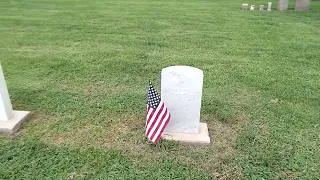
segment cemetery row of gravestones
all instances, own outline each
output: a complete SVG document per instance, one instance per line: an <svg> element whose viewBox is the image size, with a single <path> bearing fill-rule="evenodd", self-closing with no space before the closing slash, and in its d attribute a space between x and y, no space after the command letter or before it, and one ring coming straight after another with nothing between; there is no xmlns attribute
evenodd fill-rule
<svg viewBox="0 0 320 180"><path fill-rule="evenodd" d="M310 9L310 4L311 0L296 0L295 9L296 10L306 11ZM288 6L289 0L278 0L277 9L277 10L281 11L286 10L288 10ZM247 3L243 3L241 9L244 10L249 10L248 5ZM268 2L267 10L271 12L272 2ZM265 10L265 5L260 5L259 10ZM255 10L255 5L251 5L250 8L251 11Z"/></svg>
<svg viewBox="0 0 320 180"><path fill-rule="evenodd" d="M161 99L166 105L171 114L171 118L162 136L165 139L178 141L182 142L193 143L210 144L210 139L207 124L205 123L200 123L200 116L203 81L203 71L194 67L184 66L172 66L163 69L161 75ZM0 132L11 133L16 132L24 121L28 120L30 116L30 112L26 111L13 111L2 68L0 63Z"/></svg>
<svg viewBox="0 0 320 180"><path fill-rule="evenodd" d="M248 10L248 4L244 3L243 5L242 3L242 10ZM271 11L272 2L268 2L268 5L267 10L270 11ZM251 11L255 10L255 5L251 5L250 8ZM260 5L259 11L260 10L265 10L264 5Z"/></svg>

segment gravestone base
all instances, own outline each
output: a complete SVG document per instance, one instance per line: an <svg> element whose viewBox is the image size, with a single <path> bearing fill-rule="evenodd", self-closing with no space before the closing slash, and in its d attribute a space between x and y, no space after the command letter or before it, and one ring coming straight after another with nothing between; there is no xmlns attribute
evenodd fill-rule
<svg viewBox="0 0 320 180"><path fill-rule="evenodd" d="M13 111L13 117L7 121L0 120L0 132L3 133L14 133L19 130L19 129L23 122L24 122L29 119L29 118L31 114L29 111Z"/></svg>
<svg viewBox="0 0 320 180"><path fill-rule="evenodd" d="M171 133L165 132L163 133L162 138L163 138L167 140L171 140L178 141L182 143L202 144L210 144L210 139L208 131L208 128L206 123L200 123L199 128L199 133Z"/></svg>

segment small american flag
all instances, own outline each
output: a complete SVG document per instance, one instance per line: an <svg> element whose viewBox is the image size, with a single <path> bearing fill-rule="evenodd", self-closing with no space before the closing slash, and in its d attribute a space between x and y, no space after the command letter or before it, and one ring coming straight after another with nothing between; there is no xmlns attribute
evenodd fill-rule
<svg viewBox="0 0 320 180"><path fill-rule="evenodd" d="M150 81L148 92L147 109L146 116L147 114L146 123L146 135L150 141L152 141L155 145L159 140L170 119L170 115L169 111L166 107L161 98L154 88L153 87L153 86Z"/></svg>

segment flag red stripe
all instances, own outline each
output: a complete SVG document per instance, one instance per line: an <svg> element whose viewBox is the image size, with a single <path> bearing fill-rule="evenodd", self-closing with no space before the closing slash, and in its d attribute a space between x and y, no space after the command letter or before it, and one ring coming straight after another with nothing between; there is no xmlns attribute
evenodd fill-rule
<svg viewBox="0 0 320 180"><path fill-rule="evenodd" d="M160 109L160 104L162 108L163 103L161 101L157 109L152 109L154 108L150 107L150 112L153 112L151 113L150 113L148 117L147 118L147 122L149 128L151 124L149 123L152 123L155 119L155 115L157 115L157 113L158 113Z"/></svg>
<svg viewBox="0 0 320 180"><path fill-rule="evenodd" d="M161 119L158 124L156 128L155 126L155 129L152 134L150 138L151 139L153 139L157 132L158 132L161 125L163 121L164 121L168 111L166 108L165 112L161 118Z"/></svg>
<svg viewBox="0 0 320 180"><path fill-rule="evenodd" d="M148 104L147 107L146 115L148 115L149 109L150 111L150 106Z"/></svg>
<svg viewBox="0 0 320 180"><path fill-rule="evenodd" d="M153 109L149 107L149 112L151 112L151 113L149 117L150 118L146 117L148 118L147 121L147 126L149 124L151 119L152 119L153 115L154 114L156 110Z"/></svg>
<svg viewBox="0 0 320 180"><path fill-rule="evenodd" d="M156 139L162 135L162 133L166 127L166 122L170 120L170 113L167 113L167 114L164 120L160 126L159 130L157 131L153 139L152 140L154 143Z"/></svg>
<svg viewBox="0 0 320 180"><path fill-rule="evenodd" d="M158 105L157 109L154 110L151 106L150 109L151 111L152 109L152 114L149 116L147 116L148 122L146 123L150 126L149 127L151 126L149 124L151 120L153 122L155 120L154 117L154 113L158 113L160 109L160 108L159 108L161 104L161 108L162 107L163 103L162 100L159 104L159 106Z"/></svg>
<svg viewBox="0 0 320 180"><path fill-rule="evenodd" d="M155 145L159 140L164 130L169 122L169 121L171 117L169 113L169 116L166 122L165 123L165 124L161 130L161 131L157 138L154 142Z"/></svg>
<svg viewBox="0 0 320 180"><path fill-rule="evenodd" d="M147 116L147 120L148 120L152 111L151 110L150 106L148 104L147 106L147 110L146 114ZM148 123L146 120L146 125Z"/></svg>
<svg viewBox="0 0 320 180"><path fill-rule="evenodd" d="M147 119L146 124L146 132L147 134L148 124L149 124L151 119L152 119L152 115L157 111L151 108L150 109L149 111L150 113L149 119Z"/></svg>
<svg viewBox="0 0 320 180"><path fill-rule="evenodd" d="M163 104L163 102L160 102L159 106L154 110L150 105L150 110L148 111L150 111L147 117L148 118L147 121L146 134L147 136L147 131L150 127L152 123L153 122L158 120L156 119L155 118Z"/></svg>
<svg viewBox="0 0 320 180"><path fill-rule="evenodd" d="M156 129L156 127L157 127L160 125L158 124L162 122L162 118L163 120L165 116L166 117L167 108L164 106L164 107L159 117L158 117L156 122L152 127L149 133L147 134L148 138L152 140L151 136L153 135Z"/></svg>
<svg viewBox="0 0 320 180"><path fill-rule="evenodd" d="M150 107L147 103L147 109L146 113L147 117L146 122L146 128L147 126L147 121L150 108Z"/></svg>
<svg viewBox="0 0 320 180"><path fill-rule="evenodd" d="M156 122L157 121L158 121L159 116L163 110L164 109L164 105L162 102L162 105L160 109L157 113L158 114L154 115L155 117L153 121L152 120L151 124L147 130L147 135L148 135Z"/></svg>

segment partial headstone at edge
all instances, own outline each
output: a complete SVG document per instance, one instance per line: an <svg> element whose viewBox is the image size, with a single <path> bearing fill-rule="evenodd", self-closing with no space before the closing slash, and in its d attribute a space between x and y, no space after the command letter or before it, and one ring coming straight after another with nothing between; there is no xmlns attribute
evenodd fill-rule
<svg viewBox="0 0 320 180"><path fill-rule="evenodd" d="M30 115L30 111L14 111L11 104L10 97L8 92L7 87L2 69L1 63L0 65L0 132L9 133L13 133L17 131L20 127L22 123L28 119Z"/></svg>
<svg viewBox="0 0 320 180"><path fill-rule="evenodd" d="M13 117L13 113L12 106L9 95L7 88L7 87L4 76L1 64L0 65L0 121L7 121L11 118Z"/></svg>

